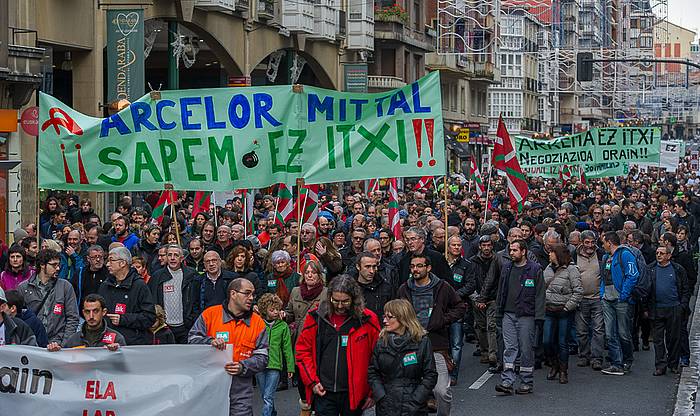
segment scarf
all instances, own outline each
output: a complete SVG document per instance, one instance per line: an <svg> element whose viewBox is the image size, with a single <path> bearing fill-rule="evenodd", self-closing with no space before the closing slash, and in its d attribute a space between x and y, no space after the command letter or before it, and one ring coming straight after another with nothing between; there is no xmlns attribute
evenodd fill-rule
<svg viewBox="0 0 700 416"><path fill-rule="evenodd" d="M302 282L299 287L300 287L300 293L302 297L305 301L310 301L315 299L319 296L322 291L324 287L321 283L311 288L307 286L306 282Z"/></svg>
<svg viewBox="0 0 700 416"><path fill-rule="evenodd" d="M276 281L276 294L282 301L285 308L288 303L290 295L289 290L286 285L285 280L289 278L293 272L292 268L288 268L288 269L281 273L280 273L275 270L273 272L273 277Z"/></svg>

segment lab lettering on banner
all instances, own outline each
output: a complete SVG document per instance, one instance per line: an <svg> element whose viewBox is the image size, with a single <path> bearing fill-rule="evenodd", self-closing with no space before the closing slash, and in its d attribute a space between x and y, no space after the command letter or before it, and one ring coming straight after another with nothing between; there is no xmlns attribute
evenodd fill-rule
<svg viewBox="0 0 700 416"><path fill-rule="evenodd" d="M209 416L228 416L230 376L222 369L231 356L231 349L220 351L209 346L155 346L121 347L117 353L103 348L80 348L49 352L41 348L13 345L0 347L0 363L14 370L0 379L0 407L3 415L49 415L108 416L138 415L161 416L180 414L205 414ZM107 333L102 341L113 344L115 333Z"/></svg>
<svg viewBox="0 0 700 416"><path fill-rule="evenodd" d="M121 111L104 119L91 117L78 112L51 96L40 93L38 168L39 184L42 188L89 191L133 191L162 190L167 183L179 190L229 191L233 189L259 189L278 183L293 183L300 177L308 184L361 180L384 177L389 170L396 177L437 176L446 172L439 72L435 71L417 81L399 89L373 94L341 92L306 86L293 90L292 86L276 86L163 91L145 95Z"/></svg>

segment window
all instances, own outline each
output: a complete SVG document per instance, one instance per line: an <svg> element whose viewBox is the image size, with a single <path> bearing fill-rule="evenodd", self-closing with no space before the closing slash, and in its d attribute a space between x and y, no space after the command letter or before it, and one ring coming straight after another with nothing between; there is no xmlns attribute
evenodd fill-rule
<svg viewBox="0 0 700 416"><path fill-rule="evenodd" d="M461 86L460 91L460 108L461 114L466 115L466 88Z"/></svg>
<svg viewBox="0 0 700 416"><path fill-rule="evenodd" d="M422 18L421 13L420 1L414 1L414 29L417 31L421 31Z"/></svg>

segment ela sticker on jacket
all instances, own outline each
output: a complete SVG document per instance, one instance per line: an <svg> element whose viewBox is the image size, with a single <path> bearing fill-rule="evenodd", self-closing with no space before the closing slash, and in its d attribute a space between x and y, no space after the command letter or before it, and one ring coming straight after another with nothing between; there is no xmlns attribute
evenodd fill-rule
<svg viewBox="0 0 700 416"><path fill-rule="evenodd" d="M403 366L408 366L417 364L417 357L416 352L412 352L407 354L403 357Z"/></svg>
<svg viewBox="0 0 700 416"><path fill-rule="evenodd" d="M106 344L110 344L114 343L116 338L116 334L111 332L105 332L105 333L102 339L102 342Z"/></svg>
<svg viewBox="0 0 700 416"><path fill-rule="evenodd" d="M533 287L535 286L534 279L526 279L524 282L524 287Z"/></svg>
<svg viewBox="0 0 700 416"><path fill-rule="evenodd" d="M341 346L343 347L347 347L348 341L348 335L342 335L341 338Z"/></svg>
<svg viewBox="0 0 700 416"><path fill-rule="evenodd" d="M53 310L53 314L60 315L62 315L63 311L63 304L55 304Z"/></svg>
<svg viewBox="0 0 700 416"><path fill-rule="evenodd" d="M171 293L175 292L175 286L172 284L165 284L167 285L163 285L163 289L164 293Z"/></svg>
<svg viewBox="0 0 700 416"><path fill-rule="evenodd" d="M454 281L457 283L461 283L463 278L464 277L460 274L455 273L453 276Z"/></svg>
<svg viewBox="0 0 700 416"><path fill-rule="evenodd" d="M270 288L276 288L277 285L277 281L275 280L268 280L267 285Z"/></svg>
<svg viewBox="0 0 700 416"><path fill-rule="evenodd" d="M222 339L226 342L230 341L229 340L229 332L227 331L219 331L221 332L216 332L216 339Z"/></svg>
<svg viewBox="0 0 700 416"><path fill-rule="evenodd" d="M126 305L121 303L117 303L115 306L115 313L121 315L126 313Z"/></svg>

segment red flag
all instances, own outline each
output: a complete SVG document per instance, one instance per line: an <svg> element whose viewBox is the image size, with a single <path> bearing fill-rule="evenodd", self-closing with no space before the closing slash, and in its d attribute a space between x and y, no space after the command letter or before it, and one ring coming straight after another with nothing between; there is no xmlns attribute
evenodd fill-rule
<svg viewBox="0 0 700 416"><path fill-rule="evenodd" d="M559 169L559 177L565 187L567 183L567 182L571 180L572 176L571 168L567 165L561 165Z"/></svg>
<svg viewBox="0 0 700 416"><path fill-rule="evenodd" d="M169 190L164 190L161 194L153 209L152 213L152 217L159 225L162 221L167 207L174 203L177 199L177 192Z"/></svg>
<svg viewBox="0 0 700 416"><path fill-rule="evenodd" d="M580 165L579 168L580 182L584 184L584 185L588 185L587 179L584 166Z"/></svg>
<svg viewBox="0 0 700 416"><path fill-rule="evenodd" d="M486 189L482 179L481 173L478 168L475 159L472 155L471 160L469 175L469 179L474 181L476 186L476 191L479 197L480 197L485 193Z"/></svg>
<svg viewBox="0 0 700 416"><path fill-rule="evenodd" d="M318 218L318 200L319 185L309 185L305 186L300 190L300 194L296 204L301 204L302 214L302 220L300 224L308 223L315 224ZM298 211L295 206L294 212Z"/></svg>
<svg viewBox="0 0 700 416"><path fill-rule="evenodd" d="M389 194L388 217L390 227L394 235L395 239L400 239L402 234L399 213L398 195L397 186L397 179L395 178L388 179L389 183Z"/></svg>
<svg viewBox="0 0 700 416"><path fill-rule="evenodd" d="M494 167L506 173L511 208L516 209L519 211L523 209L523 204L529 192L528 184L517 159L514 147L502 117L499 117L498 129L493 152Z"/></svg>
<svg viewBox="0 0 700 416"><path fill-rule="evenodd" d="M197 214L201 212L208 213L210 209L211 203L211 197L212 191L197 191L195 194L194 201L193 205L194 205L192 213L192 218L196 218Z"/></svg>
<svg viewBox="0 0 700 416"><path fill-rule="evenodd" d="M280 225L285 226L287 222L295 216L295 209L293 201L293 195L291 191L284 183L280 183L278 189L275 213L274 219L275 223Z"/></svg>
<svg viewBox="0 0 700 416"><path fill-rule="evenodd" d="M368 189L367 191L368 193L377 191L378 189L379 191L379 179L370 179L368 185Z"/></svg>
<svg viewBox="0 0 700 416"><path fill-rule="evenodd" d="M424 188L428 188L432 182L433 182L434 178L433 176L422 176L416 185L414 189L414 190L418 190Z"/></svg>

